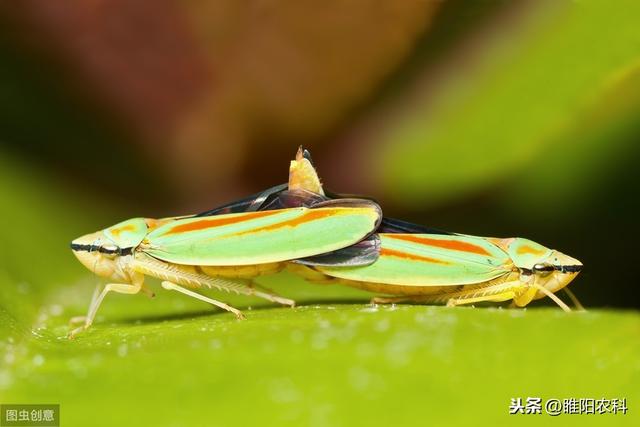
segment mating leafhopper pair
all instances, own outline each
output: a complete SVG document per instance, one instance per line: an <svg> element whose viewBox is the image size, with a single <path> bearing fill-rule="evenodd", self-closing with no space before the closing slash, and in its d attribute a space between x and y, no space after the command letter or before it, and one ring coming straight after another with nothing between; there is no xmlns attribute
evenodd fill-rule
<svg viewBox="0 0 640 427"><path fill-rule="evenodd" d="M386 295L372 299L373 303L412 302L446 302L448 306L487 301L497 302L511 300L519 308L547 295L566 311L571 310L554 293L567 286L583 266L578 260L524 238L487 238L445 232L385 217L377 203L371 200L344 196L325 192L306 150L300 149L290 167L289 182L233 203L196 215L158 219L134 218L74 240L70 246L79 261L97 275L110 279L100 293L95 293L87 315L72 319L83 324L71 332L71 337L90 326L102 301L108 292L153 294L144 283L145 275L160 279L164 289L177 291L232 312L241 320L242 313L231 306L194 291L199 288L212 288L259 297L292 307L295 302L254 285L251 280L260 275L274 273L286 268L312 281L339 283ZM579 306L574 296L569 292L570 298Z"/></svg>

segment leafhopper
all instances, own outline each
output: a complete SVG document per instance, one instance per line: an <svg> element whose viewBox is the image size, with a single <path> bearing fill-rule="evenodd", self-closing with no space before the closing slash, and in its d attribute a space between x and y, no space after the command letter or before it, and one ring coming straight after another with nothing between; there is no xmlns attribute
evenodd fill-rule
<svg viewBox="0 0 640 427"><path fill-rule="evenodd" d="M327 265L308 263L289 263L289 269L312 281L339 283L385 295L372 298L373 303L394 303L405 302L428 303L445 303L449 306L486 302L499 302L511 300L513 305L523 308L533 300L549 297L565 311L571 310L555 293L563 288L577 307L582 308L577 299L566 287L582 269L582 263L574 258L524 238L502 238L480 237L441 231L385 217L377 230L378 243L377 258L367 254L373 261L366 265L359 263L352 265ZM298 189L307 189L324 195L321 183L311 161L309 153L301 149L291 164L289 186ZM341 196L328 193L332 198Z"/></svg>
<svg viewBox="0 0 640 427"><path fill-rule="evenodd" d="M288 260L309 258L348 247L364 239L378 227L382 214L378 204L368 200L328 200L308 199L308 193L277 189L266 193L276 195L268 200L278 209L267 209L260 195L197 215L161 219L133 218L97 232L80 237L71 243L71 249L80 262L95 274L111 280L101 291L95 293L86 316L72 319L83 324L71 332L71 337L91 325L98 309L107 293L112 292L127 294L143 293L153 295L144 282L146 275L160 279L164 289L177 291L231 312L240 319L244 317L238 309L192 290L198 288L210 288L259 297L281 304L293 306L294 301L258 288L249 280L255 276L276 272L282 269ZM251 206L262 207L259 211Z"/></svg>

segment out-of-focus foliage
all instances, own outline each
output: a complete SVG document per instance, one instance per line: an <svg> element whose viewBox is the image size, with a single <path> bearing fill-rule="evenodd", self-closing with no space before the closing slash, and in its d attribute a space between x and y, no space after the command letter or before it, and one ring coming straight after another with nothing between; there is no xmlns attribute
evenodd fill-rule
<svg viewBox="0 0 640 427"><path fill-rule="evenodd" d="M201 195L208 193L212 181L238 176L238 170L250 150L273 151L265 142L278 145L277 139L310 140L329 131L339 124L354 106L362 102L407 55L418 36L427 26L439 2L427 1L379 2L368 0L341 2L301 2L294 0L274 0L251 2L197 0L188 2L119 0L103 2L27 0L21 3L0 5L12 26L5 30L9 37L33 47L38 54L52 55L61 72L55 84L64 84L107 111L127 129L133 144L183 190ZM288 145L279 145L279 149L289 153Z"/></svg>

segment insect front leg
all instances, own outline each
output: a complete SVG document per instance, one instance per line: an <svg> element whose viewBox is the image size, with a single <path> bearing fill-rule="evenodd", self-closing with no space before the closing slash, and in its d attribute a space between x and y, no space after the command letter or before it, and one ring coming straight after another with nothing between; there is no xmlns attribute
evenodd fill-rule
<svg viewBox="0 0 640 427"><path fill-rule="evenodd" d="M72 330L69 334L69 338L73 338L80 332L89 328L93 322L98 309L107 293L111 291L126 294L136 294L142 289L142 283L141 281L135 284L115 283L107 284L99 295L93 299L90 305L87 316L85 318L84 325Z"/></svg>
<svg viewBox="0 0 640 427"><path fill-rule="evenodd" d="M174 290L182 293L191 297L195 298L213 305L233 313L240 320L244 320L245 318L241 311L235 308L224 303L205 296L192 291L176 284L168 281L163 281L161 284L164 289L169 290Z"/></svg>
<svg viewBox="0 0 640 427"><path fill-rule="evenodd" d="M72 326L78 324L85 323L88 316L84 315L79 315L81 316L76 316L72 317L69 321L69 324ZM94 289L89 307L93 306L94 303L97 299L100 294L100 283L97 283Z"/></svg>

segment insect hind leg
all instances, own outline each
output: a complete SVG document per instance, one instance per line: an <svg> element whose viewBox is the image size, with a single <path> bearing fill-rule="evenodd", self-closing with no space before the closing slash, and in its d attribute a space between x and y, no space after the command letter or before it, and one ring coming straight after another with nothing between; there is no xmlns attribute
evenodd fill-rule
<svg viewBox="0 0 640 427"><path fill-rule="evenodd" d="M515 298L514 297L514 293L512 291L508 291L500 294L480 296L478 297L469 296L467 297L464 296L455 298L451 298L447 300L446 307L453 307L461 305L471 304L481 302L500 302Z"/></svg>
<svg viewBox="0 0 640 427"><path fill-rule="evenodd" d="M164 280L177 286L179 285L194 288L202 288L202 287L251 296L259 297L274 302L290 306L294 306L295 302L290 299L284 298L264 288L257 290L258 286L243 279L219 277L220 276L210 276L192 267L169 264L146 257L135 260L134 269L139 272L145 274Z"/></svg>
<svg viewBox="0 0 640 427"><path fill-rule="evenodd" d="M487 301L495 302L507 300L513 298L514 294L513 292L505 292L500 294L489 295L474 297L471 295L460 295L456 297L452 297L446 300L448 307ZM407 302L422 303L430 303L441 302L445 299L440 295L436 296L414 295L404 295L406 296L392 297L374 297L371 301L372 304L391 304Z"/></svg>
<svg viewBox="0 0 640 427"><path fill-rule="evenodd" d="M213 305L223 309L232 313L240 320L244 320L245 318L241 311L231 306L203 295L197 293L176 284L168 281L163 281L161 284L164 289L177 291L191 297L195 298Z"/></svg>
<svg viewBox="0 0 640 427"><path fill-rule="evenodd" d="M405 302L426 303L439 303L446 302L446 306L455 306L480 302L498 302L513 299L516 294L516 289L521 287L520 282L513 281L481 287L463 288L460 290L427 295L407 295L395 297L376 297L372 299L372 303L384 304Z"/></svg>

